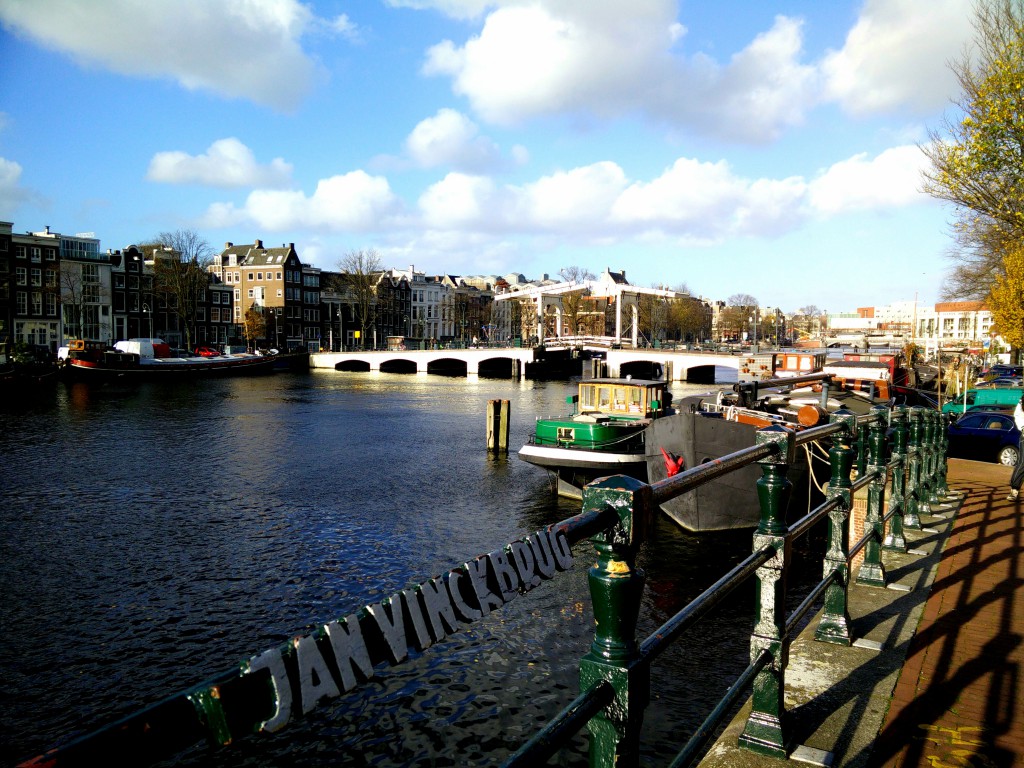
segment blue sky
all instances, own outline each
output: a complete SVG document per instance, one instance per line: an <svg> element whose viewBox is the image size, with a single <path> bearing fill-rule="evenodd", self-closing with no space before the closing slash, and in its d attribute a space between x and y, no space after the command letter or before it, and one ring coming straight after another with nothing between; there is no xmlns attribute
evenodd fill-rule
<svg viewBox="0 0 1024 768"><path fill-rule="evenodd" d="M331 270L352 249L376 249L384 266L454 274L557 274L564 266L624 270L633 284L679 286L715 300L744 292L789 312L811 304L832 312L905 300L936 301L948 266L950 209L920 193L923 158L919 146L949 113L957 85L946 64L970 41L970 0L764 1L754 0L359 0L0 0L0 219L14 222L16 231L94 232L105 248L118 249L176 228L196 229L218 251L225 242L295 243L302 261Z"/></svg>

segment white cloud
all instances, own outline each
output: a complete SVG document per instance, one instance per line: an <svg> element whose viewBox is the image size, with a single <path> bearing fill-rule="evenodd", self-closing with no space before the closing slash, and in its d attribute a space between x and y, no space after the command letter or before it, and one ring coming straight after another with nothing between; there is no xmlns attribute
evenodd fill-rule
<svg viewBox="0 0 1024 768"><path fill-rule="evenodd" d="M773 138L785 126L798 123L814 101L818 81L813 67L800 63L802 36L800 22L782 17L723 66L700 54L687 58L672 52L686 30L677 20L675 0L646 0L631 5L628 17L621 13L621 3L604 0L583 5L548 2L506 5L488 14L479 34L459 46L447 39L428 50L423 73L451 77L455 93L468 98L481 117L496 123L512 124L540 115L575 111L615 117L640 111L653 119L749 142Z"/></svg>
<svg viewBox="0 0 1024 768"><path fill-rule="evenodd" d="M903 109L925 112L939 108L959 89L955 78L946 65L947 61L956 57L971 38L973 30L968 20L972 16L973 0L867 0L856 25L849 32L842 50L830 54L823 60L822 69L827 81L826 97L839 103L850 113L860 115Z"/></svg>
<svg viewBox="0 0 1024 768"><path fill-rule="evenodd" d="M252 151L235 137L216 140L203 155L192 156L180 151L158 152L151 160L147 174L149 181L177 184L196 184L213 187L288 187L291 177L292 165L277 157L267 165L257 163Z"/></svg>
<svg viewBox="0 0 1024 768"><path fill-rule="evenodd" d="M22 168L19 163L0 157L0 211L4 211L6 215L34 196L31 192L20 185Z"/></svg>
<svg viewBox="0 0 1024 768"><path fill-rule="evenodd" d="M283 111L293 110L310 90L317 76L317 67L301 46L301 36L319 22L299 0L224 0L214 3L203 0L107 0L85 3L75 0L34 0L0 3L0 22L49 48L68 53L85 64L98 65L127 76L170 78L189 90L205 90L230 98L242 98Z"/></svg>
<svg viewBox="0 0 1024 768"><path fill-rule="evenodd" d="M501 3L407 0L401 5L434 9L459 18L484 18L479 31L464 41L443 40L427 50L423 73L451 78L453 92L467 99L481 119L500 124L516 124L536 117L566 113L616 117L639 114L653 121L725 139L754 143L774 140L787 128L802 124L808 112L826 101L838 101L848 112L859 115L882 111L918 113L941 106L956 89L946 64L970 37L971 0L867 0L842 49L812 62L804 52L804 21L779 15L771 25L725 61L699 51L685 52L686 28L679 22L679 0L643 0L630 4L628 16L618 0L593 0L585 4L546 0Z"/></svg>
<svg viewBox="0 0 1024 768"><path fill-rule="evenodd" d="M487 170L500 161L500 152L496 144L488 138L480 136L476 124L464 115L452 109L441 109L435 115L420 122L407 137L405 144L407 155L419 166L425 168L440 166L447 166L462 170Z"/></svg>
<svg viewBox="0 0 1024 768"><path fill-rule="evenodd" d="M927 199L920 191L922 173L928 162L921 150L916 146L902 146L888 149L871 160L863 153L834 164L810 184L809 203L816 212L831 216L855 210L881 210L904 207Z"/></svg>
<svg viewBox="0 0 1024 768"><path fill-rule="evenodd" d="M361 170L321 180L311 196L299 191L257 190L249 194L243 207L239 209L228 203L221 203L210 206L204 219L204 225L214 227L238 226L245 223L276 231L294 230L365 231L388 226L389 221L401 213L401 205L385 178L369 175Z"/></svg>
<svg viewBox="0 0 1024 768"><path fill-rule="evenodd" d="M500 184L488 176L451 172L424 190L408 212L385 178L356 171L320 181L312 196L299 191L258 190L251 193L241 209L227 203L209 207L206 219L207 226L260 226L276 231L301 230L340 232L377 233L390 242L418 240L479 242L505 238L554 238L559 247L594 243L663 242L710 244L737 238L774 238L794 230L809 219L834 217L853 211L890 211L926 201L917 191L923 157L916 146L900 146L872 158L862 154L834 164L810 182L799 176L752 178L738 174L726 161L706 162L682 156L653 179L630 179L616 162L605 161L552 173L522 184Z"/></svg>

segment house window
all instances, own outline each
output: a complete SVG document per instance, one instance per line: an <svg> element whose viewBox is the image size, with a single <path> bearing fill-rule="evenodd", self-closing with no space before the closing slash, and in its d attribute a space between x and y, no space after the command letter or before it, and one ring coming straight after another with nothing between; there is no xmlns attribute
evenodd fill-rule
<svg viewBox="0 0 1024 768"><path fill-rule="evenodd" d="M42 286L42 273L41 269L37 268L31 268L31 284L34 286Z"/></svg>
<svg viewBox="0 0 1024 768"><path fill-rule="evenodd" d="M247 294L248 298L253 298L254 296L254 289L250 288L249 287Z"/></svg>
<svg viewBox="0 0 1024 768"><path fill-rule="evenodd" d="M114 288L125 288L125 274L116 274L114 277Z"/></svg>
<svg viewBox="0 0 1024 768"><path fill-rule="evenodd" d="M206 306L200 306L196 308L196 317L197 321L201 322L205 322L206 318Z"/></svg>
<svg viewBox="0 0 1024 768"><path fill-rule="evenodd" d="M31 247L31 261L36 263L41 262L41 247Z"/></svg>
<svg viewBox="0 0 1024 768"><path fill-rule="evenodd" d="M17 311L19 315L26 315L28 310L28 300L27 293L23 291L19 291L16 295Z"/></svg>
<svg viewBox="0 0 1024 768"><path fill-rule="evenodd" d="M48 248L45 257L47 261L56 261L56 249Z"/></svg>
<svg viewBox="0 0 1024 768"><path fill-rule="evenodd" d="M263 279L263 273L261 272L257 272L257 280L262 281Z"/></svg>
<svg viewBox="0 0 1024 768"><path fill-rule="evenodd" d="M276 276L276 280L280 281L281 279L282 281L282 273L281 271L277 271Z"/></svg>
<svg viewBox="0 0 1024 768"><path fill-rule="evenodd" d="M218 291L214 291L211 295L211 303L216 304L221 304L220 294Z"/></svg>
<svg viewBox="0 0 1024 768"><path fill-rule="evenodd" d="M220 307L211 307L211 322L216 323L220 323Z"/></svg>
<svg viewBox="0 0 1024 768"><path fill-rule="evenodd" d="M236 288L234 290L234 301L237 303L240 299L240 289Z"/></svg>
<svg viewBox="0 0 1024 768"><path fill-rule="evenodd" d="M278 298L281 298L283 294L283 293L282 289L278 288L276 294Z"/></svg>
<svg viewBox="0 0 1024 768"><path fill-rule="evenodd" d="M236 283L240 282L240 273L235 271L234 276L234 282Z"/></svg>
<svg viewBox="0 0 1024 768"><path fill-rule="evenodd" d="M253 281L254 279L254 274L253 272L249 272L248 275L248 279L249 281Z"/></svg>
<svg viewBox="0 0 1024 768"><path fill-rule="evenodd" d="M27 285L27 268L18 266L20 267L16 267L16 285Z"/></svg>
<svg viewBox="0 0 1024 768"><path fill-rule="evenodd" d="M46 294L46 312L47 316L55 317L57 314L57 305L56 296L52 294Z"/></svg>
<svg viewBox="0 0 1024 768"><path fill-rule="evenodd" d="M15 254L16 258L26 258L26 247L23 245L15 245Z"/></svg>
<svg viewBox="0 0 1024 768"><path fill-rule="evenodd" d="M42 315L42 292L32 292L31 305L32 315Z"/></svg>

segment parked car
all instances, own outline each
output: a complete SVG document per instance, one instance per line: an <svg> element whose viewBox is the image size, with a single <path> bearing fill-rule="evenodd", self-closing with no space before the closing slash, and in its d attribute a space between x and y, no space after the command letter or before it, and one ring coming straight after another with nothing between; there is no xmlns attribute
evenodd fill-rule
<svg viewBox="0 0 1024 768"><path fill-rule="evenodd" d="M1020 434L1011 415L995 412L974 411L966 413L948 427L949 446L948 456L983 461L994 461L1007 466L1015 466L1020 458L1018 454L1018 443Z"/></svg>
<svg viewBox="0 0 1024 768"><path fill-rule="evenodd" d="M221 352L214 347L206 346L195 347L195 354L204 357L211 357L220 356Z"/></svg>
<svg viewBox="0 0 1024 768"><path fill-rule="evenodd" d="M1016 366L1004 364L995 364L981 374L981 378L987 381L997 378L1003 377L1014 378L1020 378L1024 377L1024 366Z"/></svg>
<svg viewBox="0 0 1024 768"><path fill-rule="evenodd" d="M1021 391L1017 388L985 388L979 389L975 388L968 390L963 394L943 404L942 413L965 413L970 406L984 404L993 404L1012 409L1021 399Z"/></svg>
<svg viewBox="0 0 1024 768"><path fill-rule="evenodd" d="M1024 387L1024 378L1016 378L1003 376L986 381L979 382L975 385L977 389L986 388L1020 388Z"/></svg>

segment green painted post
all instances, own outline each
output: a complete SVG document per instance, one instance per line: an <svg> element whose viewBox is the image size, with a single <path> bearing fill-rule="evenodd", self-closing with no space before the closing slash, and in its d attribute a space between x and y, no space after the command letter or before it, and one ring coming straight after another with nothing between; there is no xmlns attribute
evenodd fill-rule
<svg viewBox="0 0 1024 768"><path fill-rule="evenodd" d="M907 409L903 406L896 406L890 413L890 422L893 427L893 452L892 486L888 509L893 510L882 549L906 553L907 547L904 531L904 518L907 506L906 481L907 459Z"/></svg>
<svg viewBox="0 0 1024 768"><path fill-rule="evenodd" d="M839 497L843 502L829 513L829 546L824 559L824 578L835 572L838 578L825 591L822 614L815 636L817 640L847 646L852 643L848 605L849 565L848 561L849 543L849 532L848 519L852 506L851 475L855 454L851 445L858 432L856 415L844 408L832 414L829 421L843 423L846 428L845 435L834 435L830 449L831 475L828 490L828 499Z"/></svg>
<svg viewBox="0 0 1024 768"><path fill-rule="evenodd" d="M931 514L930 500L932 495L934 440L934 411L925 408L922 412L921 447L921 475L919 481L919 513L924 514Z"/></svg>
<svg viewBox="0 0 1024 768"><path fill-rule="evenodd" d="M948 487L945 480L946 468L946 418L943 414L936 412L935 417L935 426L933 438L933 447L935 459L933 474L932 496L930 500L935 503L941 502L948 494Z"/></svg>
<svg viewBox="0 0 1024 768"><path fill-rule="evenodd" d="M886 586L884 567L881 561L881 547L884 535L883 514L885 507L886 465L885 456L886 433L889 410L886 406L872 406L871 413L874 418L869 427L869 455L867 471L879 473L870 482L868 488L868 501L865 522L865 532L871 531L872 536L864 548L864 559L857 576L856 583L878 586Z"/></svg>
<svg viewBox="0 0 1024 768"><path fill-rule="evenodd" d="M858 477L862 477L867 472L867 449L868 429L867 425L860 425L857 434L857 461L856 468Z"/></svg>
<svg viewBox="0 0 1024 768"><path fill-rule="evenodd" d="M639 740L645 707L649 700L649 668L638 664L639 654L636 630L645 578L644 572L635 565L636 555L647 534L653 509L648 485L633 478L618 476L598 480L584 487L583 512L612 507L619 514L619 525L612 530L591 538L597 552L597 561L589 570L589 583L596 625L594 639L588 652L580 662L580 690L587 690L600 680L607 680L616 691L614 701L589 721L590 740L589 763L592 768L633 767L639 764Z"/></svg>
<svg viewBox="0 0 1024 768"><path fill-rule="evenodd" d="M948 467L947 462L948 440L948 421L946 417L940 414L938 418L938 425L937 429L938 437L937 443L938 457L938 493L944 498L949 496L949 488L947 482L947 473Z"/></svg>
<svg viewBox="0 0 1024 768"><path fill-rule="evenodd" d="M925 409L919 405L909 408L908 415L907 483L906 488L906 509L903 521L904 529L921 530L922 526L919 515L920 500L921 448L921 426L922 414Z"/></svg>
<svg viewBox="0 0 1024 768"><path fill-rule="evenodd" d="M793 484L785 477L795 455L795 432L784 427L773 425L757 430L756 444L776 443L779 447L778 453L760 461L763 476L756 483L761 512L759 524L753 538L754 552L769 546L776 550L774 558L757 570L755 627L751 637L750 657L753 662L766 650L772 654L772 662L759 672L753 681L752 710L739 741L740 745L755 752L780 757L787 756L787 729L785 721L784 682L790 642L785 632L786 569L790 558L790 543L786 535L787 527L784 518Z"/></svg>

